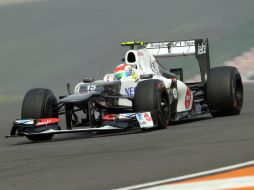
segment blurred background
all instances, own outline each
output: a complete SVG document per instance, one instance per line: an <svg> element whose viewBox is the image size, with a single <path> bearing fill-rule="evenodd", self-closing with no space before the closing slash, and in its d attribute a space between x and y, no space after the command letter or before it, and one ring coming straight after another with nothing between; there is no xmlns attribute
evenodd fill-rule
<svg viewBox="0 0 254 190"><path fill-rule="evenodd" d="M57 96L66 94L65 83L70 82L72 87L86 77L102 78L104 74L113 72L114 67L120 63L126 49L120 47L120 42L127 40L162 41L209 37L211 66L231 63L225 61L233 60L244 52L249 51L254 45L254 0L248 0L131 0L0 0L0 122L7 125L11 124L10 118L19 117L21 103L24 95L29 88L41 87L53 89ZM193 65L194 59L184 59L180 61L162 60L164 67L170 67L170 63L175 63L175 67L184 66L185 79L192 78L198 70Z"/></svg>

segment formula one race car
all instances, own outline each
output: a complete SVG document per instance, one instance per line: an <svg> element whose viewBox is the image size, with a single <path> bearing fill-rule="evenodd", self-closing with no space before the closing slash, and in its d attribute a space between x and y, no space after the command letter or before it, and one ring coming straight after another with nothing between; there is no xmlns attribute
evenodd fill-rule
<svg viewBox="0 0 254 190"><path fill-rule="evenodd" d="M195 40L169 41L159 42L124 42L120 45L130 47L123 60L124 64L117 66L113 74L108 74L101 80L85 79L75 87L74 93L70 93L70 87L67 85L69 96L60 96L58 101L51 90L39 88L29 90L26 94L23 101L22 108L21 119L14 121L11 133L8 137L19 136L25 136L29 139L35 141L50 140L54 134L84 132L121 131L136 128L143 130L147 130L153 128L164 128L169 125L170 121L177 121L203 114L209 113L214 117L236 115L240 113L243 102L243 86L241 76L236 68L227 66L210 68L208 39L197 39ZM201 82L186 83L182 82L183 76L182 68L167 70L161 66L157 59L163 57L195 55L200 68ZM66 129L61 129L59 125L59 115L65 115L66 125Z"/></svg>

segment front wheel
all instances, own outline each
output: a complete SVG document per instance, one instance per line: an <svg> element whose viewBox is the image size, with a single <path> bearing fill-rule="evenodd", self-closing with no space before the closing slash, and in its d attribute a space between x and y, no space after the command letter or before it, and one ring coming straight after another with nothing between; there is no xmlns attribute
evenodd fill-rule
<svg viewBox="0 0 254 190"><path fill-rule="evenodd" d="M39 88L35 88L37 89L32 89L27 92L23 100L21 115L22 120L23 119L32 119L49 118L53 118L58 117L57 104L57 100L55 96L51 90L47 89ZM54 134L41 134L39 135L32 135L26 136L29 140L36 141L43 141L52 139L53 135Z"/></svg>
<svg viewBox="0 0 254 190"><path fill-rule="evenodd" d="M155 127L166 128L169 122L170 114L170 110L169 99L167 91L162 81L158 80L146 80L139 83L138 84L136 88L133 103L133 107L135 112L151 112L151 115L154 122Z"/></svg>

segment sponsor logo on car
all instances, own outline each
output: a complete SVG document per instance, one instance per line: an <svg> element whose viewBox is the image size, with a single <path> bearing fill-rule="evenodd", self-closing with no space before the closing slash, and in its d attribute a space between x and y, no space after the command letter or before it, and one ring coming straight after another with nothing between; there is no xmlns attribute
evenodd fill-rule
<svg viewBox="0 0 254 190"><path fill-rule="evenodd" d="M159 42L151 43L147 44L147 47L145 48L151 49L156 48L154 49L161 48L176 47L194 46L195 45L195 41L193 40L189 41L183 41L167 42Z"/></svg>
<svg viewBox="0 0 254 190"><path fill-rule="evenodd" d="M150 128L154 126L153 119L152 121L151 113L149 112L145 112L143 113L137 113L136 116L137 119L141 128Z"/></svg>
<svg viewBox="0 0 254 190"><path fill-rule="evenodd" d="M129 119L136 116L135 115L134 113L126 113L124 114L119 114L119 119Z"/></svg>
<svg viewBox="0 0 254 190"><path fill-rule="evenodd" d="M16 120L15 123L18 124L25 124L29 125L34 124L34 120L33 119L29 119L27 120Z"/></svg>
<svg viewBox="0 0 254 190"><path fill-rule="evenodd" d="M128 96L134 96L135 92L135 88L137 87L127 87L129 88L125 88L125 94Z"/></svg>
<svg viewBox="0 0 254 190"><path fill-rule="evenodd" d="M39 119L37 123L36 122L36 126L40 126L45 125L54 124L59 122L59 119L57 118L44 118L46 119L42 118L44 119Z"/></svg>
<svg viewBox="0 0 254 190"><path fill-rule="evenodd" d="M138 121L142 121L143 119L143 114L141 113L137 113L136 116Z"/></svg>
<svg viewBox="0 0 254 190"><path fill-rule="evenodd" d="M205 54L206 52L206 44L204 43L200 44L198 46L198 55Z"/></svg>
<svg viewBox="0 0 254 190"><path fill-rule="evenodd" d="M144 53L140 51L138 51L137 54L139 56L144 56Z"/></svg>
<svg viewBox="0 0 254 190"><path fill-rule="evenodd" d="M145 117L146 121L151 122L152 120L151 116L147 113L144 113L144 119Z"/></svg>
<svg viewBox="0 0 254 190"><path fill-rule="evenodd" d="M172 91L174 99L177 99L178 96L178 92L176 88L175 89L174 87Z"/></svg>
<svg viewBox="0 0 254 190"><path fill-rule="evenodd" d="M187 88L185 99L185 107L187 110L190 106L191 100L191 92L189 88Z"/></svg>

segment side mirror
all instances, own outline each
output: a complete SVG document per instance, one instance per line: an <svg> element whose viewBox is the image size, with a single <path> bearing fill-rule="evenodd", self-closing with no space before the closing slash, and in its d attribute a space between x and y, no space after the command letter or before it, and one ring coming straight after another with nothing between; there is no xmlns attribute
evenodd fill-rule
<svg viewBox="0 0 254 190"><path fill-rule="evenodd" d="M183 69L181 68L172 68L174 69L170 69L170 72L175 74L175 75L179 76L181 81L183 81Z"/></svg>
<svg viewBox="0 0 254 190"><path fill-rule="evenodd" d="M70 83L67 83L66 86L68 94L71 95L70 87Z"/></svg>

